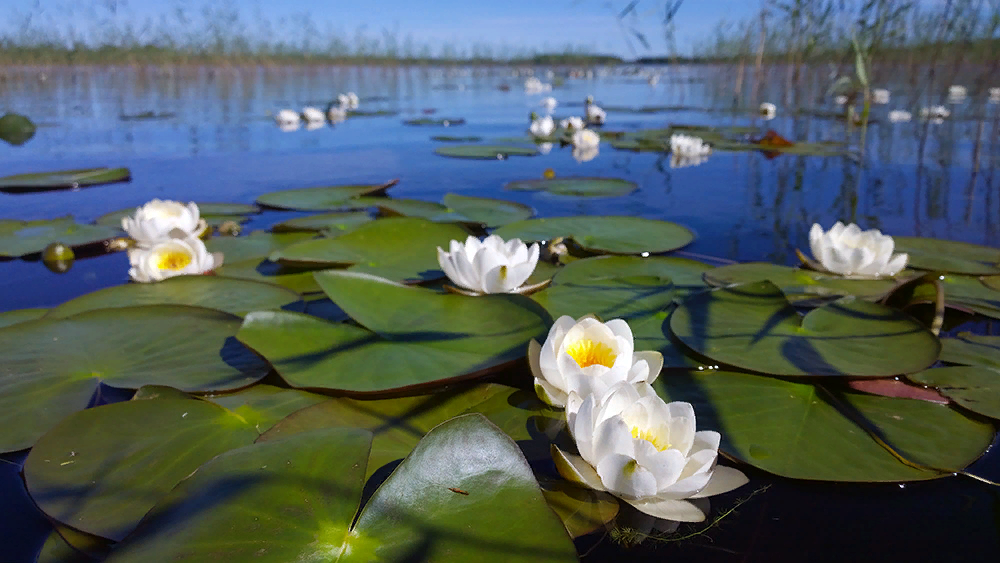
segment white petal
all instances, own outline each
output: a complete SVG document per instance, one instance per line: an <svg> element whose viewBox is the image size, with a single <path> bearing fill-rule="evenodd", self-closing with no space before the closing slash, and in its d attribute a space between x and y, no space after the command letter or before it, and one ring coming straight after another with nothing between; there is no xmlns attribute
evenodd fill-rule
<svg viewBox="0 0 1000 563"><path fill-rule="evenodd" d="M685 500L659 499L655 497L651 499L632 500L624 499L638 510L642 512L659 518L684 522L703 522L707 515L692 503Z"/></svg>
<svg viewBox="0 0 1000 563"><path fill-rule="evenodd" d="M534 388L538 397L546 403L554 407L561 408L565 406L567 397L566 393L542 379L536 377L534 380Z"/></svg>
<svg viewBox="0 0 1000 563"><path fill-rule="evenodd" d="M908 254L904 253L900 253L895 255L886 266L883 274L887 276L895 276L905 268L908 261Z"/></svg>
<svg viewBox="0 0 1000 563"><path fill-rule="evenodd" d="M652 473L642 466L633 458L626 455L612 454L601 459L596 468L603 484L608 491L627 500L654 496L656 492L656 480Z"/></svg>
<svg viewBox="0 0 1000 563"><path fill-rule="evenodd" d="M664 361L662 354L657 351L641 351L633 353L633 357L634 361L645 361L648 366L648 374L645 380L648 383L653 383L661 373Z"/></svg>
<svg viewBox="0 0 1000 563"><path fill-rule="evenodd" d="M694 499L712 496L725 493L733 490L749 482L748 478L741 472L734 468L723 466L716 466L708 483L699 493L690 497Z"/></svg>

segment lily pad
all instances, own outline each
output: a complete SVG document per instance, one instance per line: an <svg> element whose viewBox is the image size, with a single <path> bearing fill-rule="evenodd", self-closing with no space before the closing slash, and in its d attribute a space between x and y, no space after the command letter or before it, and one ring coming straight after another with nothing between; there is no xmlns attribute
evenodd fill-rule
<svg viewBox="0 0 1000 563"><path fill-rule="evenodd" d="M929 238L894 236L895 252L904 252L909 255L908 266L913 268L959 274L984 275L1000 274L1000 249L962 242Z"/></svg>
<svg viewBox="0 0 1000 563"><path fill-rule="evenodd" d="M222 267L216 269L214 274L218 277L255 281L282 287L303 295L322 291L311 274L317 269L311 268L298 268L279 264L265 259L251 258L249 259L231 263L227 260Z"/></svg>
<svg viewBox="0 0 1000 563"><path fill-rule="evenodd" d="M50 310L43 308L29 308L25 309L19 309L0 313L0 328L2 328L23 322L38 319L45 315Z"/></svg>
<svg viewBox="0 0 1000 563"><path fill-rule="evenodd" d="M59 242L67 246L76 248L102 242L113 238L119 234L119 228L81 224L75 222L71 216L50 220L25 221L0 219L0 257L17 257L41 252L45 247L54 242Z"/></svg>
<svg viewBox="0 0 1000 563"><path fill-rule="evenodd" d="M851 297L843 298L813 310L801 317L778 287L767 281L718 289L690 296L674 312L670 321L670 329L684 344L696 352L721 363L763 373L794 376L888 376L915 372L925 369L937 361L941 346L937 338L916 320L900 311Z"/></svg>
<svg viewBox="0 0 1000 563"><path fill-rule="evenodd" d="M68 414L86 408L100 383L129 390L150 384L169 385L186 391L201 392L238 389L256 382L269 372L269 366L233 338L240 325L240 317L216 310L176 305L146 305L89 311L61 319L42 319L20 323L0 330L0 402L0 451L13 451L31 447L40 436Z"/></svg>
<svg viewBox="0 0 1000 563"><path fill-rule="evenodd" d="M552 194L568 196L589 197L615 197L627 195L637 190L638 186L633 182L616 178L580 177L559 177L561 178L521 180L505 183L505 189L517 191L544 191Z"/></svg>
<svg viewBox="0 0 1000 563"><path fill-rule="evenodd" d="M81 532L70 527L53 522L53 529L43 545L35 563L91 563L95 560L103 560L110 551L113 542Z"/></svg>
<svg viewBox="0 0 1000 563"><path fill-rule="evenodd" d="M351 231L358 226L373 220L367 212L357 211L355 212L338 212L313 215L291 219L274 225L270 228L274 233L295 232L315 232L328 231L332 234L343 234Z"/></svg>
<svg viewBox="0 0 1000 563"><path fill-rule="evenodd" d="M381 211L411 217L419 217L438 222L455 222L494 227L529 218L535 213L530 207L517 203L503 200L460 195L448 192L443 198L443 204L417 200L387 199L377 205Z"/></svg>
<svg viewBox="0 0 1000 563"><path fill-rule="evenodd" d="M530 339L543 339L551 320L544 310L528 298L520 295L500 294L477 297L440 293L423 288L402 286L370 275L335 271L314 274L332 301L365 328L322 320L306 315L282 311L265 311L248 314L237 338L265 357L288 383L296 388L341 390L356 393L372 393L425 388L476 375L510 362L524 359Z"/></svg>
<svg viewBox="0 0 1000 563"><path fill-rule="evenodd" d="M74 189L90 186L131 181L130 169L124 168L91 168L89 169L78 169L53 172L17 174L0 178L0 191L8 193L17 193L38 192L67 189Z"/></svg>
<svg viewBox="0 0 1000 563"><path fill-rule="evenodd" d="M924 480L947 476L970 465L988 448L993 439L994 430L991 424L972 420L947 406L917 400L881 397L873 395L824 391L821 386L747 374L720 372L703 372L680 376L664 375L654 385L665 400L691 402L695 409L698 429L716 430L722 434L721 449L735 458L777 475L800 479L852 482L891 482ZM892 448L910 461L932 469L922 469L902 463L858 425L860 421L872 426Z"/></svg>
<svg viewBox="0 0 1000 563"><path fill-rule="evenodd" d="M5 113L0 119L0 138L11 145L18 146L22 145L33 137L36 131L36 126L30 119L25 116L14 113Z"/></svg>
<svg viewBox="0 0 1000 563"><path fill-rule="evenodd" d="M437 279L443 277L437 259L436 247L447 248L451 240L464 241L468 235L467 231L459 225L438 223L419 218L397 217L369 222L342 236L300 242L273 253L269 259L283 264L300 266L349 267L353 271L370 273L399 281Z"/></svg>
<svg viewBox="0 0 1000 563"><path fill-rule="evenodd" d="M441 142L465 142L469 143L478 142L482 141L482 137L476 136L457 136L441 135L431 136L431 140Z"/></svg>
<svg viewBox="0 0 1000 563"><path fill-rule="evenodd" d="M259 436L254 426L242 417L211 402L188 398L161 398L105 405L71 414L40 438L25 461L24 474L29 493L42 511L56 520L84 532L116 541L123 539L158 500L203 463L223 452L252 443Z"/></svg>
<svg viewBox="0 0 1000 563"><path fill-rule="evenodd" d="M461 118L429 118L425 117L406 120L403 123L410 126L440 126L447 127L465 124L465 119Z"/></svg>
<svg viewBox="0 0 1000 563"><path fill-rule="evenodd" d="M210 223L220 223L226 220L238 220L243 223L250 218L242 216L260 213L260 209L256 205L229 203L197 203L200 216ZM107 213L95 219L94 224L101 225L120 227L124 218L135 214L137 207L130 207Z"/></svg>
<svg viewBox="0 0 1000 563"><path fill-rule="evenodd" d="M421 561L576 561L576 551L558 518L547 506L530 469L514 443L480 415L469 415L452 420L432 430L359 511L371 433L362 429L339 428L309 432L284 440L257 444L222 454L181 484L149 514L143 526L112 553L109 563L158 559L213 560L220 549L235 560L274 562L338 559L342 561L401 561L418 554ZM316 443L327 445L317 451Z"/></svg>
<svg viewBox="0 0 1000 563"><path fill-rule="evenodd" d="M296 292L265 283L214 276L180 276L155 283L133 283L105 288L68 301L49 311L47 318L64 318L81 312L99 309L149 305L189 305L214 309L241 316L252 310L278 308L299 300L300 296Z"/></svg>
<svg viewBox="0 0 1000 563"><path fill-rule="evenodd" d="M314 238L314 233L302 232L284 233L276 234L263 231L256 231L248 235L235 237L225 236L214 237L205 242L209 252L221 252L224 256L224 265L252 259L262 260L274 252L296 243Z"/></svg>
<svg viewBox="0 0 1000 563"><path fill-rule="evenodd" d="M896 282L891 279L869 280L854 280L810 270L760 262L721 266L706 272L704 276L705 282L715 287L719 287L734 284L768 281L779 287L789 300L794 303L828 300L850 295L873 301L878 300L893 288Z"/></svg>
<svg viewBox="0 0 1000 563"><path fill-rule="evenodd" d="M307 211L333 211L357 208L351 201L355 197L363 196L384 195L387 189L397 184L399 180L395 180L382 184L344 185L282 190L263 194L257 198L257 203L262 206L274 208Z"/></svg>
<svg viewBox="0 0 1000 563"><path fill-rule="evenodd" d="M941 338L942 349L940 357L941 361L954 364L990 367L1000 369L1000 337L992 336L978 335L963 331L953 338Z"/></svg>
<svg viewBox="0 0 1000 563"><path fill-rule="evenodd" d="M461 144L438 147L434 151L437 155L455 158L487 160L505 160L512 156L535 156L540 154L537 148L513 145L491 145L469 144Z"/></svg>
<svg viewBox="0 0 1000 563"><path fill-rule="evenodd" d="M572 216L531 219L512 223L497 230L495 234L505 239L519 238L525 241L546 241L558 237L569 237L585 249L596 252L618 254L660 253L678 249L690 243L694 238L693 233L683 226L671 222L624 216Z"/></svg>
<svg viewBox="0 0 1000 563"><path fill-rule="evenodd" d="M1000 369L977 366L957 366L929 369L906 377L916 383L936 388L942 394L970 411L996 419L1000 419Z"/></svg>
<svg viewBox="0 0 1000 563"><path fill-rule="evenodd" d="M330 397L294 389L287 389L269 385L259 384L233 393L204 395L202 398L223 407L251 424L257 432L263 434L280 421L298 411L329 401Z"/></svg>
<svg viewBox="0 0 1000 563"><path fill-rule="evenodd" d="M390 117L398 115L400 111L392 110L375 110L371 111L361 110L349 110L346 116L355 118L362 117Z"/></svg>

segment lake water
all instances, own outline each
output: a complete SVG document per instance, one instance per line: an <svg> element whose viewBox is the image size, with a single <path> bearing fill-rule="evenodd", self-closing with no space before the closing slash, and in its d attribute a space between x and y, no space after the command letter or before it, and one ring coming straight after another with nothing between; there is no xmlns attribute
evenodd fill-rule
<svg viewBox="0 0 1000 563"><path fill-rule="evenodd" d="M975 97L951 107L954 117L936 125L917 118L919 107L943 100L944 92L924 92L914 97L895 87L890 105L875 107L861 158L781 155L770 160L758 152L716 152L700 166L673 169L664 155L618 151L603 143L596 159L578 164L566 146L536 157L489 161L451 159L435 155L431 135L475 135L488 139L523 135L542 95L527 95L509 69L365 68L339 67L279 69L7 69L0 84L0 110L25 114L40 124L35 137L19 148L0 144L0 175L97 166L129 167L133 181L72 191L22 195L0 194L0 218L43 219L70 214L82 222L153 198L250 203L261 193L280 189L401 179L391 196L439 201L445 192L509 199L535 207L539 215L616 214L671 220L693 229L698 239L684 251L726 260L795 263L795 248L808 249L808 227L844 219L891 234L935 237L995 246L1000 242L1000 178L995 172L1000 156L1000 110ZM885 561L979 561L1000 548L1000 493L970 479L956 478L909 485L841 485L794 482L749 470L753 489L773 484L704 536L676 544L636 549L629 556L699 561L858 560ZM568 79L551 93L561 102L555 116L580 115L587 94L607 106L685 106L680 110L651 113L610 112L605 129L628 131L677 124L758 126L795 141L858 140L858 128L849 131L843 122L783 105L786 93L764 83L759 100L778 103L778 118L764 122L751 111L724 112L733 105L732 72L711 68L664 69L658 86L618 71L597 69L592 78ZM54 305L93 290L127 281L128 257L119 253L78 261L67 274L55 275L37 261L0 261L0 311ZM17 464L0 463L0 561L30 561L49 528L22 489ZM549 167L559 176L613 176L637 182L640 190L626 197L587 199L503 190L506 181L541 177ZM268 115L283 108L324 107L338 92L358 91L364 110L399 110L398 116L354 118L315 130L281 131ZM818 77L800 98L802 110L836 111ZM447 128L403 126L402 120L424 116L431 109L435 118L465 118L465 124ZM247 232L299 214L267 211L245 225ZM1000 480L999 464L984 458L970 471ZM177 114L167 119L122 121L118 116L149 111ZM912 110L914 121L891 124L885 114L896 107ZM619 552L606 538L589 557L598 561ZM721 499L721 509L752 489ZM741 105L749 106L748 85L741 94ZM588 549L596 538L584 538L579 544ZM18 464L23 456L6 457Z"/></svg>

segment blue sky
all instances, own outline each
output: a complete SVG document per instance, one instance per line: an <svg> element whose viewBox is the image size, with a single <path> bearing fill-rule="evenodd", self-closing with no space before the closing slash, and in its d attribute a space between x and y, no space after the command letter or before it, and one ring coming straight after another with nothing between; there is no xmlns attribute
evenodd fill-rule
<svg viewBox="0 0 1000 563"><path fill-rule="evenodd" d="M543 50L561 50L567 44L587 47L596 51L629 57L631 53L616 20L617 13L628 4L628 0L422 0L228 0L241 14L245 21L254 22L259 14L280 29L289 29L294 15L307 13L321 31L329 27L349 40L362 25L371 37L385 28L397 31L400 40L411 34L417 44L430 44L436 51L443 44L470 46L477 43ZM0 31L10 32L30 13L37 22L64 27L72 21L80 28L86 28L110 13L104 6L118 2L118 21L143 22L147 17L155 20L180 8L197 22L204 5L225 5L227 0L5 0L0 11ZM685 0L676 17L676 38L680 52L688 52L692 44L710 33L721 19L738 20L756 13L760 6L759 0ZM633 39L638 54L660 54L667 51L660 24L666 0L640 0L630 21L649 38L652 50L647 51Z"/></svg>

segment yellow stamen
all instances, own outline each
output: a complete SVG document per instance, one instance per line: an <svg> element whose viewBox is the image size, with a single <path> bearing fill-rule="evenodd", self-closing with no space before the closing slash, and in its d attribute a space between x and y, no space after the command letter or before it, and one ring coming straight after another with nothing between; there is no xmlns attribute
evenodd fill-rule
<svg viewBox="0 0 1000 563"><path fill-rule="evenodd" d="M631 433L634 438L644 440L649 442L659 451L663 451L670 448L672 445L666 442L661 442L660 437L653 433L653 431L648 429L641 429L638 427L631 427Z"/></svg>
<svg viewBox="0 0 1000 563"><path fill-rule="evenodd" d="M156 265L159 270L179 270L189 265L192 261L191 255L183 251L171 250L158 254Z"/></svg>
<svg viewBox="0 0 1000 563"><path fill-rule="evenodd" d="M588 339L581 339L569 346L566 351L576 362L582 369L594 365L602 365L606 367L611 368L614 364L616 356L610 346L600 342L595 342Z"/></svg>

